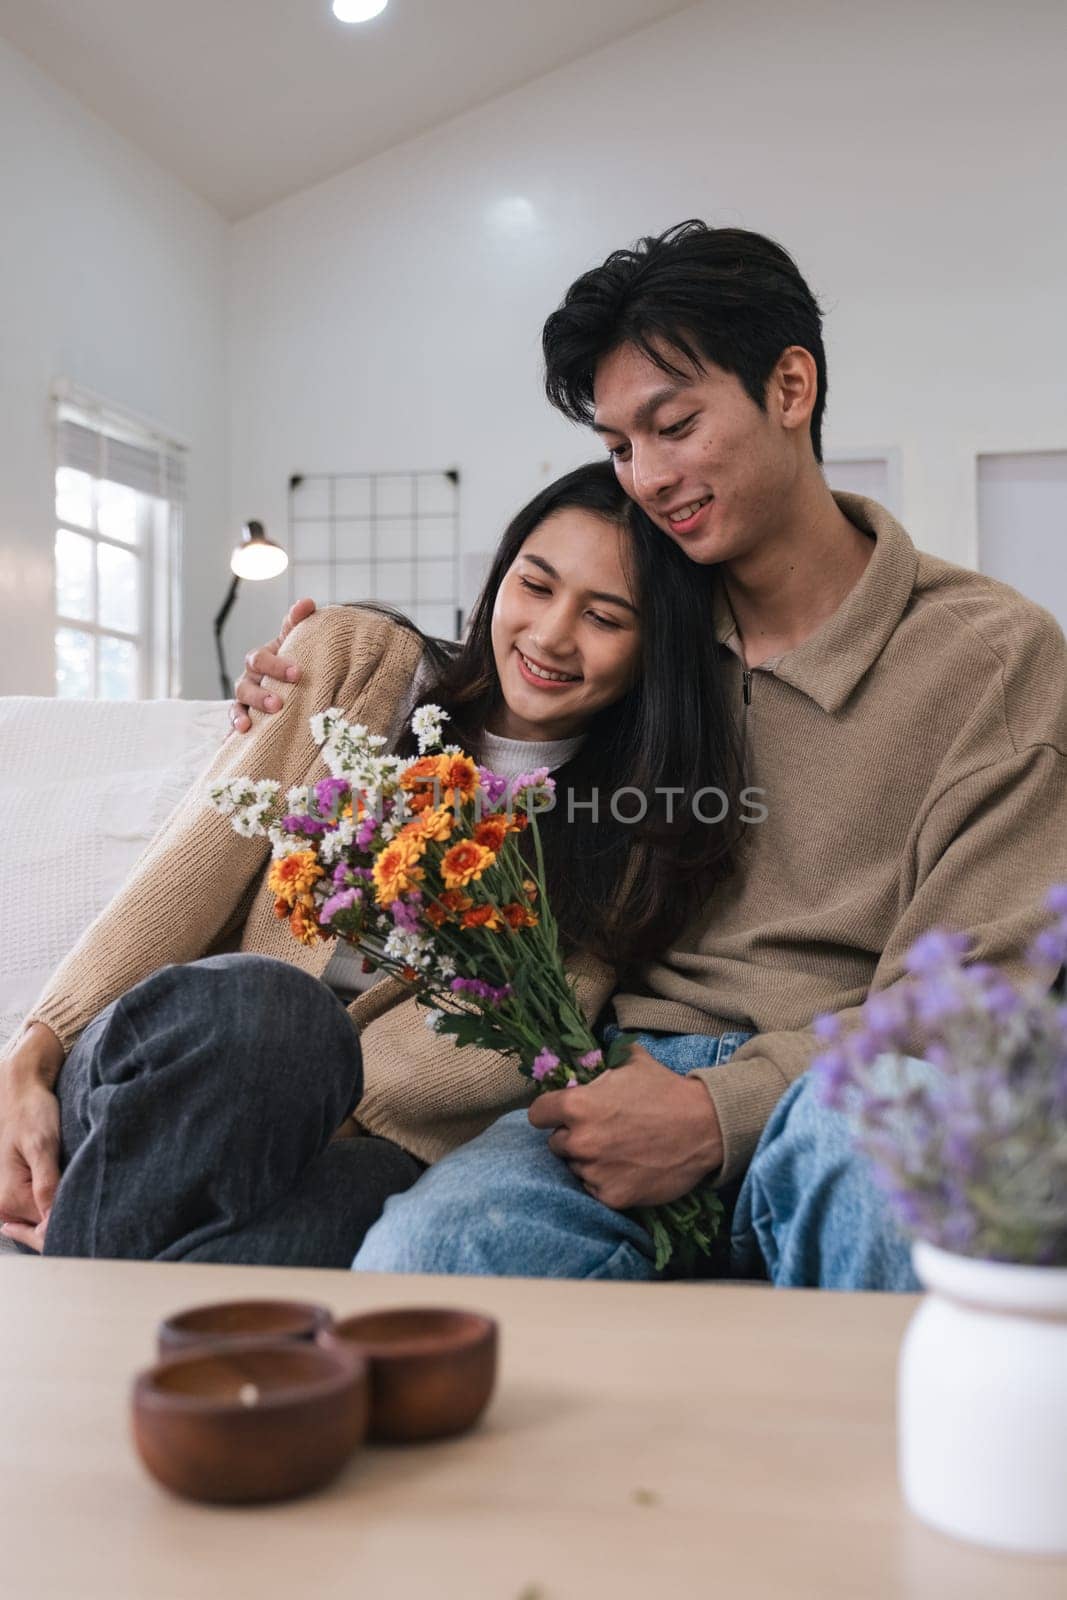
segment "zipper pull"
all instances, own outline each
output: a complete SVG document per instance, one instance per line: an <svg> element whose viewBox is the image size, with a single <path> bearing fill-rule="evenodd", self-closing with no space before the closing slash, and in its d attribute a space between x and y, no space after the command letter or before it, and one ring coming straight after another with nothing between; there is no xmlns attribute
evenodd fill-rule
<svg viewBox="0 0 1067 1600"><path fill-rule="evenodd" d="M752 670L745 667L743 669L743 701L746 706L751 705L752 685Z"/></svg>

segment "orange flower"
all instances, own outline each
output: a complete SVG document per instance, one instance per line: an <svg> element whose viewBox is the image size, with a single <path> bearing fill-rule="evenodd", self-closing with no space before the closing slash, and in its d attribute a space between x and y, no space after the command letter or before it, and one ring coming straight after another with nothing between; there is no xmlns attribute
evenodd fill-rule
<svg viewBox="0 0 1067 1600"><path fill-rule="evenodd" d="M508 826L508 832L520 832L524 830L528 827L528 818L525 812L515 809L511 814Z"/></svg>
<svg viewBox="0 0 1067 1600"><path fill-rule="evenodd" d="M441 862L442 878L447 888L458 888L480 878L485 869L495 861L494 853L472 840L461 840L452 846L444 855Z"/></svg>
<svg viewBox="0 0 1067 1600"><path fill-rule="evenodd" d="M477 768L472 760L464 755L453 755L438 758L441 768L441 781L451 798L453 791L464 801L474 798L480 780Z"/></svg>
<svg viewBox="0 0 1067 1600"><path fill-rule="evenodd" d="M523 880L522 887L530 901L536 901L538 893L538 889L536 883L532 880L528 878Z"/></svg>
<svg viewBox="0 0 1067 1600"><path fill-rule="evenodd" d="M504 905L501 909L504 919L510 928L517 931L525 927L537 926L539 920L538 916L528 907L516 902Z"/></svg>
<svg viewBox="0 0 1067 1600"><path fill-rule="evenodd" d="M458 913L469 909L473 904L473 900L458 889L448 889L441 894L440 901L443 907L449 912Z"/></svg>
<svg viewBox="0 0 1067 1600"><path fill-rule="evenodd" d="M432 784L434 780L444 782L443 770L447 759L440 756L424 756L415 761L403 770L399 777L400 788L410 791Z"/></svg>
<svg viewBox="0 0 1067 1600"><path fill-rule="evenodd" d="M448 913L444 907L434 901L428 905L423 913L426 921L434 928L439 928L447 919Z"/></svg>
<svg viewBox="0 0 1067 1600"><path fill-rule="evenodd" d="M417 865L424 851L424 841L413 837L404 838L398 835L378 857L374 864L373 871L377 904L388 905L405 893L411 891L424 876L424 871Z"/></svg>
<svg viewBox="0 0 1067 1600"><path fill-rule="evenodd" d="M499 912L495 906L490 904L481 904L464 913L461 919L461 925L465 928L485 928L490 931L497 931L502 925Z"/></svg>
<svg viewBox="0 0 1067 1600"><path fill-rule="evenodd" d="M473 837L477 843L496 853L500 850L508 831L506 818L494 816L483 821L476 826Z"/></svg>
<svg viewBox="0 0 1067 1600"><path fill-rule="evenodd" d="M290 915L289 922L290 929L293 934L302 944L311 945L321 942L321 934L311 911L303 904L297 904Z"/></svg>
<svg viewBox="0 0 1067 1600"><path fill-rule="evenodd" d="M289 904L285 899L279 898L275 900L274 911L275 918L282 919L288 917L290 910Z"/></svg>
<svg viewBox="0 0 1067 1600"><path fill-rule="evenodd" d="M309 850L295 852L273 861L269 872L268 883L273 893L290 908L309 892L316 881L323 876L323 868L319 863L314 852Z"/></svg>
<svg viewBox="0 0 1067 1600"><path fill-rule="evenodd" d="M444 842L449 839L454 829L455 819L451 810L445 807L434 809L425 809L412 821L406 824L400 831L400 836L420 837L428 841Z"/></svg>

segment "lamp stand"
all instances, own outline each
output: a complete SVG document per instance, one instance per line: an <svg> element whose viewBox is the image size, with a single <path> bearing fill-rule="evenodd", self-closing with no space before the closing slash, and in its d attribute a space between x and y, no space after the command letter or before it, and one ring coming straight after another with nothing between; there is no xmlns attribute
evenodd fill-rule
<svg viewBox="0 0 1067 1600"><path fill-rule="evenodd" d="M227 618L234 604L241 577L234 575L223 603L214 620L214 631L223 700L232 699L234 686L228 675L225 661L222 638L222 631Z"/></svg>

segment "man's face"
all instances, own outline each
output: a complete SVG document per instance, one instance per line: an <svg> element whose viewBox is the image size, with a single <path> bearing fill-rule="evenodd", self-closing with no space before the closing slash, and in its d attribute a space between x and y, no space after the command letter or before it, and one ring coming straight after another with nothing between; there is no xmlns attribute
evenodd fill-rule
<svg viewBox="0 0 1067 1600"><path fill-rule="evenodd" d="M749 397L738 378L710 364L702 371L691 367L676 351L666 353L687 375L681 380L664 372L636 347L627 343L604 357L597 368L594 386L595 414L593 425L610 452L622 487L691 559L701 564L740 560L756 549L785 512L798 468L795 429L782 426L773 405L765 413Z"/></svg>

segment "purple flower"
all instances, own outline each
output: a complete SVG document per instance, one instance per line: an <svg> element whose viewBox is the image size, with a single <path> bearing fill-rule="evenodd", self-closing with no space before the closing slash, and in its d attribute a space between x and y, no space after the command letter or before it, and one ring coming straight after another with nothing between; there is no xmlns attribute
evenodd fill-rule
<svg viewBox="0 0 1067 1600"><path fill-rule="evenodd" d="M989 1014L999 1020L1004 1020L1018 1013L1023 1008L1023 1001L1011 983L1002 978L988 987L985 998Z"/></svg>
<svg viewBox="0 0 1067 1600"><path fill-rule="evenodd" d="M314 786L316 806L321 818L335 820L342 805L346 802L350 794L350 786L347 780L334 777L328 777L317 782Z"/></svg>
<svg viewBox="0 0 1067 1600"><path fill-rule="evenodd" d="M907 971L916 975L931 975L945 968L958 968L960 959L968 950L970 942L966 935L946 932L942 930L934 929L917 939L906 955L904 964Z"/></svg>
<svg viewBox="0 0 1067 1600"><path fill-rule="evenodd" d="M534 1059L531 1069L532 1075L536 1081L541 1082L553 1072L560 1064L560 1058L546 1048L541 1051Z"/></svg>
<svg viewBox="0 0 1067 1600"><path fill-rule="evenodd" d="M1046 909L1056 916L1067 916L1067 884L1060 884L1052 887L1049 891L1045 901Z"/></svg>
<svg viewBox="0 0 1067 1600"><path fill-rule="evenodd" d="M595 1071L603 1065L603 1057L601 1049L597 1048L587 1052L578 1058L578 1064L588 1071Z"/></svg>
<svg viewBox="0 0 1067 1600"><path fill-rule="evenodd" d="M396 927L407 933L413 934L419 932L419 906L421 902L421 895L417 901L414 896L409 896L408 901L397 899L391 902L389 909Z"/></svg>
<svg viewBox="0 0 1067 1600"><path fill-rule="evenodd" d="M908 996L902 992L889 991L872 994L862 1009L863 1030L877 1047L876 1053L883 1053L902 1044L906 1038L909 1024L909 1013Z"/></svg>
<svg viewBox="0 0 1067 1600"><path fill-rule="evenodd" d="M815 1037L821 1041L835 1042L841 1037L841 1025L839 1017L834 1014L820 1014L815 1017L812 1024L812 1030Z"/></svg>
<svg viewBox="0 0 1067 1600"><path fill-rule="evenodd" d="M478 771L481 785L490 808L495 808L507 792L508 780L492 772L488 767L479 766Z"/></svg>
<svg viewBox="0 0 1067 1600"><path fill-rule="evenodd" d="M347 888L339 891L330 897L323 903L319 915L320 921L324 923L329 922L340 912L351 908L363 900L363 890L356 888Z"/></svg>
<svg viewBox="0 0 1067 1600"><path fill-rule="evenodd" d="M844 1090L850 1079L849 1059L841 1048L832 1048L819 1053L812 1061L810 1069L819 1099L829 1108L840 1109L843 1103Z"/></svg>
<svg viewBox="0 0 1067 1600"><path fill-rule="evenodd" d="M281 819L281 827L286 833L303 835L309 837L318 837L326 832L326 824L310 816L303 814L291 814Z"/></svg>
<svg viewBox="0 0 1067 1600"><path fill-rule="evenodd" d="M457 993L467 993L494 1004L499 1004L511 996L512 990L510 985L495 987L480 979L461 977L452 978L449 989Z"/></svg>
<svg viewBox="0 0 1067 1600"><path fill-rule="evenodd" d="M918 1022L924 1027L934 1029L967 1010L967 999L958 986L940 975L945 969L933 969L915 996L915 1011Z"/></svg>
<svg viewBox="0 0 1067 1600"><path fill-rule="evenodd" d="M362 851L368 850L373 842L374 835L378 828L378 819L369 812L360 822L356 829L354 837L357 848Z"/></svg>

